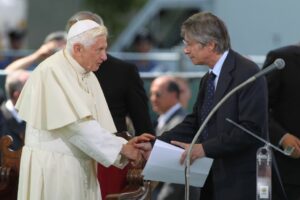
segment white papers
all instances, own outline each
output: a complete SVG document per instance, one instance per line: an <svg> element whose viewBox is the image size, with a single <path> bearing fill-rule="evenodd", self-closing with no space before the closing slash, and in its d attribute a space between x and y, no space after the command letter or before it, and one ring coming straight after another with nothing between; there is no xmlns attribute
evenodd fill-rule
<svg viewBox="0 0 300 200"><path fill-rule="evenodd" d="M164 142L157 139L154 145L150 156L143 171L144 179L147 180L159 181L163 182L172 183L185 184L185 175L184 170L185 166L179 163L181 155L185 150L175 146ZM194 161L190 168L190 185L198 187L203 187L204 184L213 161L214 160L209 158L205 157L204 158L198 159Z"/></svg>

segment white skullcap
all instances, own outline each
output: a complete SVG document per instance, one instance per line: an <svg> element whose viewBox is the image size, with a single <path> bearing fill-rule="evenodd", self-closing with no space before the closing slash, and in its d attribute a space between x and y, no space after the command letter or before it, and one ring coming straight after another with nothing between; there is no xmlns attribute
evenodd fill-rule
<svg viewBox="0 0 300 200"><path fill-rule="evenodd" d="M67 40L83 33L87 31L100 26L99 24L91 20L82 20L78 21L74 24L73 24L69 30L67 37Z"/></svg>

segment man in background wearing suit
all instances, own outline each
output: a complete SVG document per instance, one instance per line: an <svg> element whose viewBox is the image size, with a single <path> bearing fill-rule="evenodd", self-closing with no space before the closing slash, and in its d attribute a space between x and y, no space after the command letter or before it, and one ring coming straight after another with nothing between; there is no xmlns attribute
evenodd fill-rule
<svg viewBox="0 0 300 200"><path fill-rule="evenodd" d="M175 77L169 76L161 76L153 80L151 84L150 91L150 99L153 111L159 115L157 122L156 131L156 135L159 136L163 133L173 128L183 120L187 113L184 109L180 103L180 88L176 81ZM178 184L163 183L159 183L155 189L153 193L153 200L180 200L184 199L185 191L184 185ZM200 188L191 187L191 199L198 200L200 195Z"/></svg>
<svg viewBox="0 0 300 200"><path fill-rule="evenodd" d="M262 144L251 136L227 122L226 117L240 124L261 137L267 138L267 90L265 78L261 77L254 82L241 89L227 100L212 117L202 132L197 144L194 145L191 154L191 164L195 160L206 156L214 159L213 163L206 181L201 191L201 200L251 200L256 199L256 154L257 150ZM209 71L201 80L199 93L192 113L186 116L184 120L174 128L164 133L158 138L162 140L179 146L185 149L180 160L182 164L185 160L188 149L193 138L212 108L231 90L258 72L259 68L256 64L231 49L229 34L223 21L216 16L209 12L200 12L189 17L183 24L181 30L185 45L184 52L191 60L196 65L208 65ZM151 143L138 144L138 146L146 152L144 156L147 157L151 148Z"/></svg>
<svg viewBox="0 0 300 200"><path fill-rule="evenodd" d="M148 99L143 86L143 82L140 77L137 69L135 65L123 61L108 54L107 55L107 60L101 64L98 70L94 72L101 86L114 122L118 132L127 131L126 120L126 116L130 117L135 129L135 135L139 135L142 133L147 132L153 134L154 132L150 118L148 108ZM126 180L127 168L121 170L115 167L106 168L98 164L98 170L102 172L97 174L101 189L102 197L104 200L106 195L114 193L120 193L126 184ZM80 20L89 19L94 21L100 24L104 24L102 18L97 14L87 11L81 11L74 14L68 21L66 30L68 30L71 25Z"/></svg>
<svg viewBox="0 0 300 200"><path fill-rule="evenodd" d="M281 148L285 149L289 147L295 147L291 157L283 155L279 152L275 151L275 158L277 162L280 174L286 194L289 200L300 200L300 123L299 117L300 111L300 94L296 91L300 86L300 81L299 77L300 73L300 44L296 44L294 45L286 46L269 52L263 67L270 65L275 59L280 58L284 59L286 64L284 69L275 71L267 75L268 88L269 92L269 134L271 142L275 145L279 145ZM282 199L277 192L282 191L274 185L273 190L273 200ZM276 180L275 176L273 180L273 184Z"/></svg>
<svg viewBox="0 0 300 200"><path fill-rule="evenodd" d="M10 135L13 139L13 144L9 147L13 150L17 150L22 147L24 143L25 129L26 123L20 118L18 113L15 108L15 105L18 99L22 89L25 83L29 77L29 72L24 70L16 70L16 71L9 73L6 78L5 84L5 88L7 99L8 97L7 101L3 102L0 109L0 137L6 135Z"/></svg>

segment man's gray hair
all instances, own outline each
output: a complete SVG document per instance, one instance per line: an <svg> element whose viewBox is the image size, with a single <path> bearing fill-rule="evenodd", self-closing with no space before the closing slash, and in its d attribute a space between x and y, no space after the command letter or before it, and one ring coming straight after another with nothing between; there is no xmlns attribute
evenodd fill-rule
<svg viewBox="0 0 300 200"><path fill-rule="evenodd" d="M195 14L188 18L183 24L181 28L181 34L183 37L185 36L191 39L193 39L202 44L205 45L211 42L212 42L216 45L214 50L219 53L222 53L230 48L231 48L230 42L230 38L226 27L223 21L216 16L209 12L202 12Z"/></svg>
<svg viewBox="0 0 300 200"><path fill-rule="evenodd" d="M83 20L89 19L96 22L97 23L101 25L104 25L103 19L97 14L89 11L80 11L76 13L68 20L66 27L66 31L68 31L72 25L78 21Z"/></svg>

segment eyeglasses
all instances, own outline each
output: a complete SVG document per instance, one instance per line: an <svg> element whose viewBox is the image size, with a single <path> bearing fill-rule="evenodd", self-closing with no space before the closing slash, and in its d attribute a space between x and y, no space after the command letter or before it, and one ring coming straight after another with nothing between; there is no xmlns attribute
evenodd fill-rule
<svg viewBox="0 0 300 200"><path fill-rule="evenodd" d="M201 42L196 41L190 42L183 39L182 41L184 45L184 46L189 47L193 46L195 44L201 44L203 48L205 45L205 44Z"/></svg>

